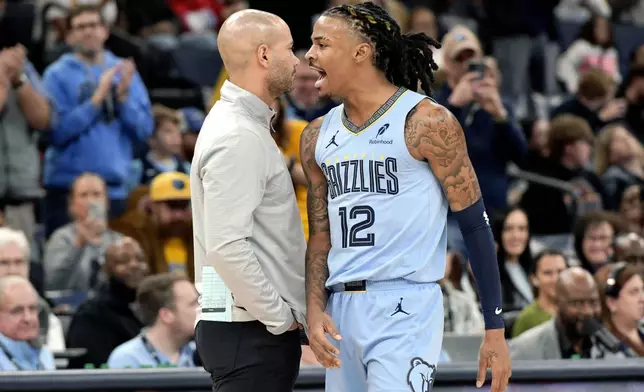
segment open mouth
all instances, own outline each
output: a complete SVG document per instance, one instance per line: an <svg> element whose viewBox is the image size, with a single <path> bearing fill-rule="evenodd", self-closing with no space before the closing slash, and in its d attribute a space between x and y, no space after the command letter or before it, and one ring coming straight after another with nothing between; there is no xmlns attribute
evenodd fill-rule
<svg viewBox="0 0 644 392"><path fill-rule="evenodd" d="M320 68L310 65L310 68L318 73L319 76L316 82L315 81L315 86L316 88L320 88L321 84L325 81L327 75L325 71Z"/></svg>

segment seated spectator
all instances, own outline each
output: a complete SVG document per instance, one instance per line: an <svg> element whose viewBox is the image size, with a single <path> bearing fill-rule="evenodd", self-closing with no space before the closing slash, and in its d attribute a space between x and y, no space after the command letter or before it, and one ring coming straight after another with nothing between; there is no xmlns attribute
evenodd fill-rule
<svg viewBox="0 0 644 392"><path fill-rule="evenodd" d="M560 273L567 268L567 261L565 256L561 252L553 250L545 250L536 256L530 275L532 286L534 290L536 299L521 311L515 321L512 328L512 337L514 338L520 335L524 332L549 320L557 314L557 299L556 286Z"/></svg>
<svg viewBox="0 0 644 392"><path fill-rule="evenodd" d="M41 168L36 136L47 135L47 131L39 134L33 130L45 131L50 124L51 110L46 92L32 63L28 60L27 51L21 44L0 50L0 72L4 73L0 79L0 96L0 110L2 110L0 133L0 205L5 207L6 225L25 233L28 238L33 238L35 230L34 204L43 196L40 184Z"/></svg>
<svg viewBox="0 0 644 392"><path fill-rule="evenodd" d="M439 281L443 293L444 313L444 332L448 332L456 334L475 334L484 332L484 324L483 317L478 304L475 299L463 291L456 288L452 282L456 279L460 280L460 275L462 275L462 269L461 262L457 256L450 251L447 256L445 273L445 277Z"/></svg>
<svg viewBox="0 0 644 392"><path fill-rule="evenodd" d="M626 112L624 120L629 129L638 139L642 143L644 143L644 65L640 66L635 66L631 68L618 96L623 96L626 101Z"/></svg>
<svg viewBox="0 0 644 392"><path fill-rule="evenodd" d="M76 52L64 55L45 70L44 82L55 103L56 113L51 135L51 144L45 155L44 185L47 190L44 216L47 238L57 229L70 221L66 210L67 198L72 182L80 174L87 171L96 172L107 183L111 217L120 216L125 208L128 190L127 180L135 146L148 140L152 132L153 124L148 94L132 60L123 60L103 48L108 32L99 10L90 6L80 6L71 11L68 18L70 29L67 39Z"/></svg>
<svg viewBox="0 0 644 392"><path fill-rule="evenodd" d="M585 319L599 319L601 312L600 299L596 284L591 274L587 271L578 267L571 267L561 273L556 287L558 312L554 318L525 332L509 342L510 353L513 360L535 360L592 358L597 354L596 343L587 333L583 326Z"/></svg>
<svg viewBox="0 0 644 392"><path fill-rule="evenodd" d="M639 233L629 232L617 236L615 239L614 260L624 261L635 264L642 264L644 267L644 239Z"/></svg>
<svg viewBox="0 0 644 392"><path fill-rule="evenodd" d="M535 159L523 168L527 171L532 172L549 178L564 181L575 190L573 194L559 188L535 183L531 183L521 198L520 204L528 216L532 235L549 235L570 233L576 216L581 215L587 211L600 209L602 205L603 188L599 179L596 174L586 169L589 165L594 138L588 123L579 117L570 115L563 115L552 120L549 136L549 158Z"/></svg>
<svg viewBox="0 0 644 392"><path fill-rule="evenodd" d="M0 278L7 276L20 276L28 280L30 267L29 258L30 248L26 236L22 232L7 228L0 227ZM63 351L65 348L65 343L62 325L60 320L55 315L45 298L39 297L39 311L38 315L40 330L38 342L52 351Z"/></svg>
<svg viewBox="0 0 644 392"><path fill-rule="evenodd" d="M133 210L112 224L113 229L138 241L141 245L147 257L150 271L154 274L158 273L179 271L184 273L194 280L193 250L192 219L190 204L190 186L189 177L185 174L177 172L165 172L154 178L149 188L149 199L147 211Z"/></svg>
<svg viewBox="0 0 644 392"><path fill-rule="evenodd" d="M595 275L602 301L602 317L604 325L610 332L622 342L622 353L628 356L632 355L644 357L644 317L644 265L624 262L619 262L601 268Z"/></svg>
<svg viewBox="0 0 644 392"><path fill-rule="evenodd" d="M606 209L618 211L624 191L631 185L644 185L644 146L622 125L617 125L606 126L600 133L595 146L595 160L596 172L601 178L606 197L605 204Z"/></svg>
<svg viewBox="0 0 644 392"><path fill-rule="evenodd" d="M34 287L24 277L16 275L11 275L0 278L0 323L0 371L17 371L26 370L30 371L41 370L55 370L54 357L48 348L35 343L38 339L39 331L38 307L39 299Z"/></svg>
<svg viewBox="0 0 644 392"><path fill-rule="evenodd" d="M204 113L199 109L192 107L189 107L179 110L179 114L181 121L181 126L183 150L183 156L187 162L192 162L195 147L198 135L205 119Z"/></svg>
<svg viewBox="0 0 644 392"><path fill-rule="evenodd" d="M119 240L108 247L104 267L108 281L100 287L95 296L89 299L78 308L72 319L67 336L67 345L71 348L83 348L88 351L83 356L69 360L69 368L98 367L105 364L110 354L116 347L137 336L140 332L143 325L133 309L133 304L136 298L136 291L143 278L148 274L148 266L143 252L139 244L131 238L126 237Z"/></svg>
<svg viewBox="0 0 644 392"><path fill-rule="evenodd" d="M644 214L641 197L642 187L639 185L633 185L625 189L622 195L621 201L619 205L619 215L623 224L625 231L641 234L644 230Z"/></svg>
<svg viewBox="0 0 644 392"><path fill-rule="evenodd" d="M132 170L131 179L134 182L130 188L131 189L140 184L147 185L159 174L164 172L173 171L189 174L190 170L190 163L185 160L182 156L182 137L179 129L180 119L178 113L171 109L161 105L154 105L152 109L154 121L154 130L151 137L148 142L149 151L142 159L134 161Z"/></svg>
<svg viewBox="0 0 644 392"><path fill-rule="evenodd" d="M599 69L592 69L585 72L580 76L579 83L575 96L566 101L552 111L551 118L566 114L574 115L582 118L588 122L593 133L594 134L598 133L600 129L609 123L623 118L626 112L626 102L622 99L615 99L615 84L610 75Z"/></svg>
<svg viewBox="0 0 644 392"><path fill-rule="evenodd" d="M283 98L286 103L286 107L285 116L287 120L302 120L308 122L326 114L329 110L338 104L327 97L320 97L318 89L314 86L318 78L318 74L309 67L309 61L306 57L306 51L302 50L295 53L300 62L297 67L293 86L291 91L285 94Z"/></svg>
<svg viewBox="0 0 644 392"><path fill-rule="evenodd" d="M494 236L498 243L497 250L497 257L503 291L503 306L506 310L523 308L534 300L532 289L528 277L533 265L533 259L529 245L530 241L530 235L528 218L522 209L515 207L495 218L492 225Z"/></svg>
<svg viewBox="0 0 644 392"><path fill-rule="evenodd" d="M607 18L597 15L590 18L581 28L579 36L572 44L560 57L557 64L557 77L563 82L570 93L575 94L579 83L579 75L591 69L598 69L607 73L617 84L621 83L621 76L619 68L619 55L613 41L613 31L610 22Z"/></svg>
<svg viewBox="0 0 644 392"><path fill-rule="evenodd" d="M193 284L182 274L166 273L148 277L142 281L137 290L137 304L141 318L146 328L135 338L119 346L111 353L107 363L109 368L175 367L195 367L193 359L196 348L193 338L198 302L198 294Z"/></svg>
<svg viewBox="0 0 644 392"><path fill-rule="evenodd" d="M434 38L438 42L440 42L439 31L439 24L435 14L429 6L423 5L417 5L411 9L409 16L408 33L412 34L417 33L423 33L430 37ZM442 49L436 49L432 48L433 59L439 67L439 69L443 67L443 58Z"/></svg>
<svg viewBox="0 0 644 392"><path fill-rule="evenodd" d="M602 211L595 211L587 214L580 218L575 224L573 233L574 239L574 247L578 261L581 267L593 274L604 265L612 261L614 252L613 245L616 233L620 231L620 225L617 215Z"/></svg>
<svg viewBox="0 0 644 392"><path fill-rule="evenodd" d="M56 230L47 243L44 256L45 286L47 290L69 290L81 292L88 292L95 289L100 282L105 280L101 272L107 247L119 239L121 235L107 228L107 212L108 206L105 183L100 177L92 173L84 173L75 179L71 186L71 192L69 198L69 213L73 221Z"/></svg>
<svg viewBox="0 0 644 392"><path fill-rule="evenodd" d="M630 67L635 67L644 66L644 44L643 44L634 49L631 54L629 63Z"/></svg>

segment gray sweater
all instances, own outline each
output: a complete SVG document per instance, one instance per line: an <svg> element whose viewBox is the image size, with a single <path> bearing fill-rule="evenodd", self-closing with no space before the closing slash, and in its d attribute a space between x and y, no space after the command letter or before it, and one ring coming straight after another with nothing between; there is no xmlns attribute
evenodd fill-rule
<svg viewBox="0 0 644 392"><path fill-rule="evenodd" d="M103 243L99 246L89 245L79 248L75 245L77 235L74 223L70 223L55 231L47 243L44 256L45 290L61 290L88 291L94 288L102 278L101 267L104 262L105 251L109 245L123 236L115 231L107 230L103 235Z"/></svg>

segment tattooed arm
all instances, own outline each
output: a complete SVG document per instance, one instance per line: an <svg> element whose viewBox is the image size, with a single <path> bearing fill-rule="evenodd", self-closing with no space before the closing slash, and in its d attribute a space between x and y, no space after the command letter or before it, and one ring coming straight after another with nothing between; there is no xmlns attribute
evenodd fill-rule
<svg viewBox="0 0 644 392"><path fill-rule="evenodd" d="M408 113L405 126L405 137L407 146L412 156L419 160L426 160L442 186L451 208L454 212L462 210L473 204L481 198L481 193L477 177L475 173L468 155L464 134L459 122L447 109L428 100L424 100Z"/></svg>
<svg viewBox="0 0 644 392"><path fill-rule="evenodd" d="M309 238L306 255L306 277L305 281L307 301L307 309L314 311L325 311L327 304L327 293L325 285L329 275L327 263L327 258L331 246L329 221L327 209L327 180L315 160L315 150L320 129L323 119L319 118L309 124L302 133L300 143L300 150L302 167L308 184L307 203L309 226Z"/></svg>

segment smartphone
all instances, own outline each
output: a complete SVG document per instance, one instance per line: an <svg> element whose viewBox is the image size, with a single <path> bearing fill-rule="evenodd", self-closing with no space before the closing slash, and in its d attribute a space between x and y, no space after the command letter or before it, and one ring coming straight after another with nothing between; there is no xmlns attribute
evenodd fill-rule
<svg viewBox="0 0 644 392"><path fill-rule="evenodd" d="M468 64L468 73L479 73L478 80L482 80L483 79L486 68L485 64L483 62L479 61L473 61Z"/></svg>
<svg viewBox="0 0 644 392"><path fill-rule="evenodd" d="M93 201L89 203L88 208L88 218L93 220L102 221L106 221L106 207L104 202Z"/></svg>

